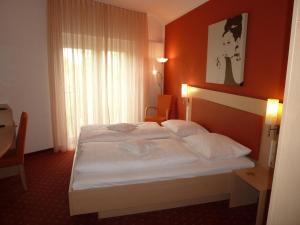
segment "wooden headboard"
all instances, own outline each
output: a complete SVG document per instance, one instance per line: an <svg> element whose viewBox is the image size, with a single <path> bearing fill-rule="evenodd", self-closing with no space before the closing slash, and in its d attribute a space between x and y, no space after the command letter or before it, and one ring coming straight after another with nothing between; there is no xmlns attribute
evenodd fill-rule
<svg viewBox="0 0 300 225"><path fill-rule="evenodd" d="M268 101L252 98L236 95L204 89L192 87L189 87L189 96L191 99L189 106L187 109L187 119L197 122L207 128L209 131L222 134L228 136L253 150L249 156L258 161L264 122L264 118L267 102Z"/></svg>

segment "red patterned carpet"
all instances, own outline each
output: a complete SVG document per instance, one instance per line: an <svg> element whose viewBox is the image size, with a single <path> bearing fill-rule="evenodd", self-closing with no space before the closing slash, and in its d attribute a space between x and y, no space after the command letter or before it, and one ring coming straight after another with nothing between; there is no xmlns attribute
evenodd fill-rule
<svg viewBox="0 0 300 225"><path fill-rule="evenodd" d="M19 177L13 177L0 180L0 225L92 225L96 224L111 225L157 225L161 224L176 225L255 225L256 205L228 209L228 201L225 201L194 206L141 214L98 220L96 214L92 214L70 217L68 213L68 197L67 193L73 157L73 152L59 153L52 153L50 150L25 156L25 169L27 177L28 191L24 193Z"/></svg>

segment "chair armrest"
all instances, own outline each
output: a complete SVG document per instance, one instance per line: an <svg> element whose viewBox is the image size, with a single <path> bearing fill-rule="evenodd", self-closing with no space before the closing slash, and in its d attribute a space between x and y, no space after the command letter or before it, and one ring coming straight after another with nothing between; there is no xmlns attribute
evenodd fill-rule
<svg viewBox="0 0 300 225"><path fill-rule="evenodd" d="M145 107L144 117L145 115L146 117L149 109L153 109L157 110L157 107L153 106L149 106Z"/></svg>

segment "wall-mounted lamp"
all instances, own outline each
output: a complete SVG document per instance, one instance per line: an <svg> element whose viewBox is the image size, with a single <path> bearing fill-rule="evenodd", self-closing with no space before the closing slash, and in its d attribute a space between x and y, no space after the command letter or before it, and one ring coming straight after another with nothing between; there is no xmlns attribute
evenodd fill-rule
<svg viewBox="0 0 300 225"><path fill-rule="evenodd" d="M190 105L189 92L189 88L188 84L181 84L181 97L184 99L186 115L186 120L190 120Z"/></svg>
<svg viewBox="0 0 300 225"><path fill-rule="evenodd" d="M163 73L158 71L158 70L154 68L152 71L152 73L155 77L156 75L156 80L158 85L160 89L160 94L163 95L163 89L164 79L164 75ZM168 58L161 57L156 59L157 62L163 64L167 62L168 60Z"/></svg>
<svg viewBox="0 0 300 225"><path fill-rule="evenodd" d="M269 155L268 165L274 169L277 150L277 139L278 137L280 120L282 108L282 104L280 104L278 99L268 99L267 102L267 107L266 111L265 122L269 127L268 134L271 139Z"/></svg>
<svg viewBox="0 0 300 225"><path fill-rule="evenodd" d="M183 98L187 98L188 96L188 85L186 84L182 84L181 87L181 97Z"/></svg>
<svg viewBox="0 0 300 225"><path fill-rule="evenodd" d="M280 117L279 112L280 104L278 99L268 99L267 102L267 106L265 119L265 123L270 126L269 129L269 136L276 136L278 133L279 126L280 120L279 122Z"/></svg>

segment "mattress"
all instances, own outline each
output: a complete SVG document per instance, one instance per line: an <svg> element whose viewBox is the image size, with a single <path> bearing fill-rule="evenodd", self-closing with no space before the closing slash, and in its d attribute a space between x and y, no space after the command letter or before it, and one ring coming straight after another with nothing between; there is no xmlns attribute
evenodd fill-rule
<svg viewBox="0 0 300 225"><path fill-rule="evenodd" d="M168 139L160 139L150 141L155 144L150 146L150 152L138 151L139 155L135 152L126 152L127 150L122 147L122 143L115 142L101 143L82 143L76 153L74 167L72 188L76 190L123 185L169 180L226 173L233 171L231 170L254 167L254 163L246 157L222 160L208 160L198 155L194 155L182 142L180 139L174 138ZM147 147L148 141L142 146Z"/></svg>

